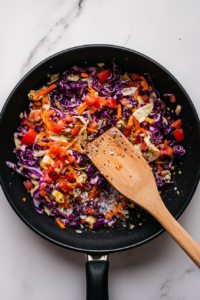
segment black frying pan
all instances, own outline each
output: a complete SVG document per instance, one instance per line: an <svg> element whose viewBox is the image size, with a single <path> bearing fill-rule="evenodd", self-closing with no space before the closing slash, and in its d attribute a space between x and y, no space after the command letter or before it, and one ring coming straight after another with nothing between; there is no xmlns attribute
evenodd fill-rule
<svg viewBox="0 0 200 300"><path fill-rule="evenodd" d="M87 300L108 299L108 267L107 254L128 249L139 246L151 240L161 234L164 230L158 222L150 215L138 207L135 208L132 216L133 224L137 224L134 230L127 228L117 228L112 230L104 229L100 229L94 233L89 230L80 234L76 233L75 229L67 227L66 230L61 230L55 223L54 219L44 215L40 215L34 210L30 195L26 193L25 189L22 183L25 180L20 176L14 173L6 166L5 161L17 162L13 151L14 145L13 134L18 126L20 113L28 107L27 93L31 89L36 89L47 82L47 73L54 74L59 72L63 72L74 65L83 66L94 65L99 62L103 62L109 65L111 60L115 59L115 61L123 71L142 73L149 72L152 76L156 88L160 91L162 95L167 92L175 94L178 100L175 104L180 104L182 107L181 117L183 124L185 139L181 144L186 148L186 155L176 160L177 168L175 178L176 185L180 194L178 195L174 189L174 185L169 185L163 188L161 196L168 209L176 219L182 214L190 201L196 189L199 180L200 168L200 157L199 153L200 137L200 130L199 119L195 109L188 95L180 84L169 72L156 62L149 58L135 51L117 46L105 45L87 45L69 49L58 53L41 62L28 73L23 78L12 91L3 108L0 119L0 139L1 143L0 152L0 178L3 190L10 204L19 217L23 220L25 224L38 234L49 241L63 247L70 249L87 253L86 274L87 272ZM179 175L177 171L180 168L183 174ZM25 203L21 199L25 197L28 199ZM142 223L142 226L138 226L137 223Z"/></svg>

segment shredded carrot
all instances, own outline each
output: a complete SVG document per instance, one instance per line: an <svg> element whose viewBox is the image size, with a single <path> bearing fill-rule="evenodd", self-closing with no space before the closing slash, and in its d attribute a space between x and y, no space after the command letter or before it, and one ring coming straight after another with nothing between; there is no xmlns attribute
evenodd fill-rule
<svg viewBox="0 0 200 300"><path fill-rule="evenodd" d="M55 125L55 124L50 118L46 110L43 110L43 115L42 113L43 120L48 130L51 131L54 129Z"/></svg>
<svg viewBox="0 0 200 300"><path fill-rule="evenodd" d="M133 127L134 123L134 119L133 115L130 115L128 121L127 125L127 129L131 129Z"/></svg>
<svg viewBox="0 0 200 300"><path fill-rule="evenodd" d="M76 161L74 161L74 164L76 168L80 168L80 167Z"/></svg>
<svg viewBox="0 0 200 300"><path fill-rule="evenodd" d="M168 120L172 119L170 118L172 117L167 117Z"/></svg>
<svg viewBox="0 0 200 300"><path fill-rule="evenodd" d="M81 73L81 77L85 77L85 78L89 76L87 73Z"/></svg>
<svg viewBox="0 0 200 300"><path fill-rule="evenodd" d="M134 131L132 129L131 132L130 136L131 138L134 134Z"/></svg>
<svg viewBox="0 0 200 300"><path fill-rule="evenodd" d="M48 95L44 95L42 99L42 105L49 103L48 102Z"/></svg>
<svg viewBox="0 0 200 300"><path fill-rule="evenodd" d="M164 149L167 150L168 144L167 140L165 140L164 143Z"/></svg>
<svg viewBox="0 0 200 300"><path fill-rule="evenodd" d="M149 87L144 77L142 76L140 76L140 80L141 78L144 83L144 85L142 91L144 91L149 89Z"/></svg>
<svg viewBox="0 0 200 300"><path fill-rule="evenodd" d="M87 89L90 93L95 94L96 92L97 91L93 89L91 85L90 88Z"/></svg>
<svg viewBox="0 0 200 300"><path fill-rule="evenodd" d="M86 110L88 106L86 102L84 102L77 110L80 116L84 111L85 111L85 108Z"/></svg>
<svg viewBox="0 0 200 300"><path fill-rule="evenodd" d="M75 150L81 153L83 153L82 149L80 148L76 141L73 143L73 145Z"/></svg>
<svg viewBox="0 0 200 300"><path fill-rule="evenodd" d="M97 187L95 184L92 188L92 192L90 193L89 197L90 201L93 197L97 189Z"/></svg>
<svg viewBox="0 0 200 300"><path fill-rule="evenodd" d="M140 124L138 120L133 116L134 118L134 122L136 131L140 129Z"/></svg>
<svg viewBox="0 0 200 300"><path fill-rule="evenodd" d="M37 139L39 139L43 138L46 134L44 131L42 132L40 132L37 137Z"/></svg>
<svg viewBox="0 0 200 300"><path fill-rule="evenodd" d="M135 132L140 133L142 132L146 135L148 135L147 131L143 128L141 128Z"/></svg>
<svg viewBox="0 0 200 300"><path fill-rule="evenodd" d="M33 105L32 108L32 110L36 110L37 109L36 105Z"/></svg>
<svg viewBox="0 0 200 300"><path fill-rule="evenodd" d="M43 104L39 101L34 104L37 106L41 105Z"/></svg>
<svg viewBox="0 0 200 300"><path fill-rule="evenodd" d="M39 146L50 147L50 144L45 142L40 141L37 143Z"/></svg>
<svg viewBox="0 0 200 300"><path fill-rule="evenodd" d="M51 204L52 204L49 198L45 195L44 194L45 199Z"/></svg>
<svg viewBox="0 0 200 300"><path fill-rule="evenodd" d="M68 164L67 167L72 174L77 180L78 176L79 175L77 175L75 170L74 170L70 164Z"/></svg>
<svg viewBox="0 0 200 300"><path fill-rule="evenodd" d="M63 142L59 141L59 143L58 141L59 145L61 145L65 147L67 147L72 144L65 142Z"/></svg>
<svg viewBox="0 0 200 300"><path fill-rule="evenodd" d="M39 97L46 94L57 87L58 86L54 84L52 85L46 89L40 92L35 96L31 99L34 101L39 100Z"/></svg>
<svg viewBox="0 0 200 300"><path fill-rule="evenodd" d="M99 132L95 129L94 129L87 127L86 129L91 132L93 132L97 133Z"/></svg>
<svg viewBox="0 0 200 300"><path fill-rule="evenodd" d="M55 218L56 221L61 228L64 229L66 228L62 222L57 218Z"/></svg>
<svg viewBox="0 0 200 300"><path fill-rule="evenodd" d="M128 200L124 199L122 200L122 204L117 207L118 208L113 209L113 211L108 212L105 216L106 219L108 219L112 217L118 213L127 203L127 201Z"/></svg>
<svg viewBox="0 0 200 300"><path fill-rule="evenodd" d="M153 119L151 119L147 117L146 116L145 121L146 121L151 124L153 124L155 120Z"/></svg>
<svg viewBox="0 0 200 300"><path fill-rule="evenodd" d="M133 109L132 110L133 114L136 110L136 108L135 108Z"/></svg>
<svg viewBox="0 0 200 300"><path fill-rule="evenodd" d="M135 93L135 97L134 95L135 100L137 100L137 98L139 95L139 90L137 89Z"/></svg>
<svg viewBox="0 0 200 300"><path fill-rule="evenodd" d="M26 198L23 198L23 201L26 202Z"/></svg>
<svg viewBox="0 0 200 300"><path fill-rule="evenodd" d="M122 107L121 109L121 104L118 104L117 115L117 119L120 120L121 118L121 111Z"/></svg>

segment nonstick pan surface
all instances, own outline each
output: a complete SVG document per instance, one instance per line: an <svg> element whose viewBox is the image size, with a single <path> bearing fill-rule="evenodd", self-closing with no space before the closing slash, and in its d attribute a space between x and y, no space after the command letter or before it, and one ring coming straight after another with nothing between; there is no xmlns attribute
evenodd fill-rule
<svg viewBox="0 0 200 300"><path fill-rule="evenodd" d="M102 62L109 66L113 59L123 72L127 71L142 74L147 72L151 74L155 87L160 91L162 100L166 100L162 95L165 93L175 93L177 101L173 107L175 108L178 103L182 106L181 116L185 138L181 143L186 150L186 155L176 159L176 174L174 178L175 183L162 188L161 196L168 209L176 219L182 214L190 201L196 189L199 180L200 168L200 157L199 153L200 137L200 132L199 119L193 104L186 92L177 80L164 68L156 62L142 54L132 50L121 47L109 45L86 45L65 50L50 57L41 62L23 77L13 90L7 100L2 110L0 118L0 139L1 143L0 152L0 179L3 190L11 206L24 223L41 236L51 242L63 247L74 250L89 253L109 253L129 249L144 244L159 235L164 231L160 224L149 214L137 207L133 211L132 216L133 223L137 226L132 230L126 227L122 228L116 228L111 230L105 229L101 229L97 231L88 230L80 234L76 233L76 229L67 227L65 230L61 230L55 223L54 219L47 216L38 214L33 207L31 196L26 192L23 184L24 178L13 172L6 166L5 161L17 162L13 151L14 147L13 134L18 126L20 121L19 116L21 112L28 108L28 102L27 95L30 89L36 89L47 82L47 74L61 73L74 65L83 66L93 66L97 63ZM28 200L25 202L21 201L24 196ZM166 99L168 106L171 106L169 99ZM181 170L182 174L178 174L178 170ZM173 190L176 185L177 190ZM137 225L142 222L142 226Z"/></svg>

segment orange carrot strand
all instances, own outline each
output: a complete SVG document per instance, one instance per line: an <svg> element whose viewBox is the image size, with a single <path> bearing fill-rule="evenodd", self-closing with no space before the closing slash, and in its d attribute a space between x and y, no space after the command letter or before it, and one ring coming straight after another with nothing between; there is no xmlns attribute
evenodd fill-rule
<svg viewBox="0 0 200 300"><path fill-rule="evenodd" d="M39 97L46 94L57 87L58 86L54 84L52 85L46 89L40 92L35 96L31 99L34 101L39 100Z"/></svg>
<svg viewBox="0 0 200 300"><path fill-rule="evenodd" d="M87 127L87 129L88 131L97 133L99 132L95 129L94 129Z"/></svg>
<svg viewBox="0 0 200 300"><path fill-rule="evenodd" d="M95 184L92 188L92 192L90 193L89 197L90 201L94 196L95 193L97 189L97 187Z"/></svg>
<svg viewBox="0 0 200 300"><path fill-rule="evenodd" d="M142 91L148 90L149 88L149 87L144 77L142 76L140 76L140 77L144 83Z"/></svg>
<svg viewBox="0 0 200 300"><path fill-rule="evenodd" d="M83 77L87 78L89 75L86 73L81 73L81 77Z"/></svg>
<svg viewBox="0 0 200 300"><path fill-rule="evenodd" d="M139 90L137 89L135 93L135 97L134 95L135 100L137 100L137 98L139 95Z"/></svg>
<svg viewBox="0 0 200 300"><path fill-rule="evenodd" d="M167 150L168 144L167 140L165 140L164 143L164 149Z"/></svg>
<svg viewBox="0 0 200 300"><path fill-rule="evenodd" d="M61 228L64 229L66 228L62 222L57 218L55 218L56 221Z"/></svg>
<svg viewBox="0 0 200 300"><path fill-rule="evenodd" d="M121 118L121 111L122 107L121 109L121 104L118 104L117 115L117 119L120 120Z"/></svg>
<svg viewBox="0 0 200 300"><path fill-rule="evenodd" d="M140 124L138 120L133 116L134 118L134 120L136 131L140 129Z"/></svg>

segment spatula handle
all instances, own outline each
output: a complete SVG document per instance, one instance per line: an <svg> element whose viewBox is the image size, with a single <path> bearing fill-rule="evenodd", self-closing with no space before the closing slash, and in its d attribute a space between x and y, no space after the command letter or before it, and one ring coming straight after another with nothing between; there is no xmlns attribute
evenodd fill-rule
<svg viewBox="0 0 200 300"><path fill-rule="evenodd" d="M162 204L157 211L153 213L151 212L154 216L166 230L174 239L187 254L194 262L200 269L200 248L199 246L191 237L181 226L174 218L170 213L162 201Z"/></svg>

